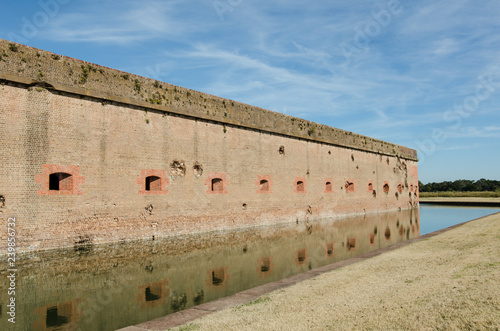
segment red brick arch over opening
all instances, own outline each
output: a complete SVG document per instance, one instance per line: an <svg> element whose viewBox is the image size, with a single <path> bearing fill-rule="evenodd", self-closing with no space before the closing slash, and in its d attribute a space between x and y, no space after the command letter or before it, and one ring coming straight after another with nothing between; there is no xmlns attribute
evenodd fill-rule
<svg viewBox="0 0 500 331"><path fill-rule="evenodd" d="M138 193L142 195L167 194L166 185L170 184L167 176L165 170L146 169L142 169L139 177L137 177L137 182L140 186Z"/></svg>
<svg viewBox="0 0 500 331"><path fill-rule="evenodd" d="M79 174L79 166L65 165L43 164L42 167L42 173L35 176L35 182L41 184L41 189L36 192L40 195L82 195L79 185L85 182L85 178Z"/></svg>
<svg viewBox="0 0 500 331"><path fill-rule="evenodd" d="M296 177L294 183L294 188L295 188L294 192L297 193L306 193L306 181L304 177Z"/></svg>
<svg viewBox="0 0 500 331"><path fill-rule="evenodd" d="M228 182L225 173L209 173L207 178L205 182L208 188L207 193L210 194L226 194L228 193L227 188Z"/></svg>
<svg viewBox="0 0 500 331"><path fill-rule="evenodd" d="M333 182L332 178L326 178L325 180L324 189L324 193L333 193Z"/></svg>
<svg viewBox="0 0 500 331"><path fill-rule="evenodd" d="M272 188L273 182L271 181L271 177L268 175L258 175L258 177L256 183L257 189L257 193L272 193Z"/></svg>

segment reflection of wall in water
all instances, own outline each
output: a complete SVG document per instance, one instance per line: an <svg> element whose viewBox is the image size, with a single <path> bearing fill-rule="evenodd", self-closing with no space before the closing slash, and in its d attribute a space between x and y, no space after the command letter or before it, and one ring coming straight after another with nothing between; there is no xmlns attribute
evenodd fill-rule
<svg viewBox="0 0 500 331"><path fill-rule="evenodd" d="M48 330L55 324L76 322L81 329L114 329L156 318L181 309L212 300L330 263L359 255L371 250L388 246L419 235L418 210L392 213L383 213L332 221L304 222L272 228L256 228L251 230L228 233L211 233L210 237L205 239L201 236L187 236L176 241L170 240L143 242L141 246L129 244L92 248L88 250L43 252L32 256L26 265L19 263L18 268L23 271L18 282L17 305L18 322L22 329ZM7 302L5 270L1 274L0 302ZM7 328L5 317L0 323L0 329ZM385 236L388 229L391 236Z"/></svg>

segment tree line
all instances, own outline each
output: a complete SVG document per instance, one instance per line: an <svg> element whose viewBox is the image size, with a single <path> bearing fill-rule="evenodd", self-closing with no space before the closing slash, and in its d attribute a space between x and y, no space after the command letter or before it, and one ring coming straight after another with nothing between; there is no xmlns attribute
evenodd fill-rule
<svg viewBox="0 0 500 331"><path fill-rule="evenodd" d="M445 192L449 191L462 192L484 192L488 191L490 192L495 191L500 192L500 181L494 180L488 180L483 178L476 181L470 180L457 180L453 181L433 182L425 184L419 181L419 192Z"/></svg>

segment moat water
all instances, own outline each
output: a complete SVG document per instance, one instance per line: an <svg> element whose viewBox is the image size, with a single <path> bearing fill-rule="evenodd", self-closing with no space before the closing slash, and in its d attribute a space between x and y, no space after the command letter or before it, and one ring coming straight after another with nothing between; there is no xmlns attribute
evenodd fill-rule
<svg viewBox="0 0 500 331"><path fill-rule="evenodd" d="M331 220L302 222L228 232L220 231L207 234L160 240L99 246L81 246L71 249L32 253L21 256L17 264L16 295L16 325L8 322L8 290L7 267L3 266L0 271L0 330L113 330L140 323L270 282L276 281L302 272L395 244L450 225L452 220L458 223L496 212L499 209L421 206L420 210L413 210L385 213Z"/></svg>

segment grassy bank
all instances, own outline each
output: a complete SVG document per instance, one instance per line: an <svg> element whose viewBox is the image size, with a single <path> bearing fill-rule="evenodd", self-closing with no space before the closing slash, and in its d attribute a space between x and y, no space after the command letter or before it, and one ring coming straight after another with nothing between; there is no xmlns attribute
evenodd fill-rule
<svg viewBox="0 0 500 331"><path fill-rule="evenodd" d="M493 198L500 197L500 192L457 192L452 191L448 192L420 192L419 196L423 198L432 197L478 197Z"/></svg>
<svg viewBox="0 0 500 331"><path fill-rule="evenodd" d="M174 330L375 330L498 330L500 326L500 213L469 223L439 235L337 270L329 272L287 288L270 293L249 304L223 310L194 321Z"/></svg>

